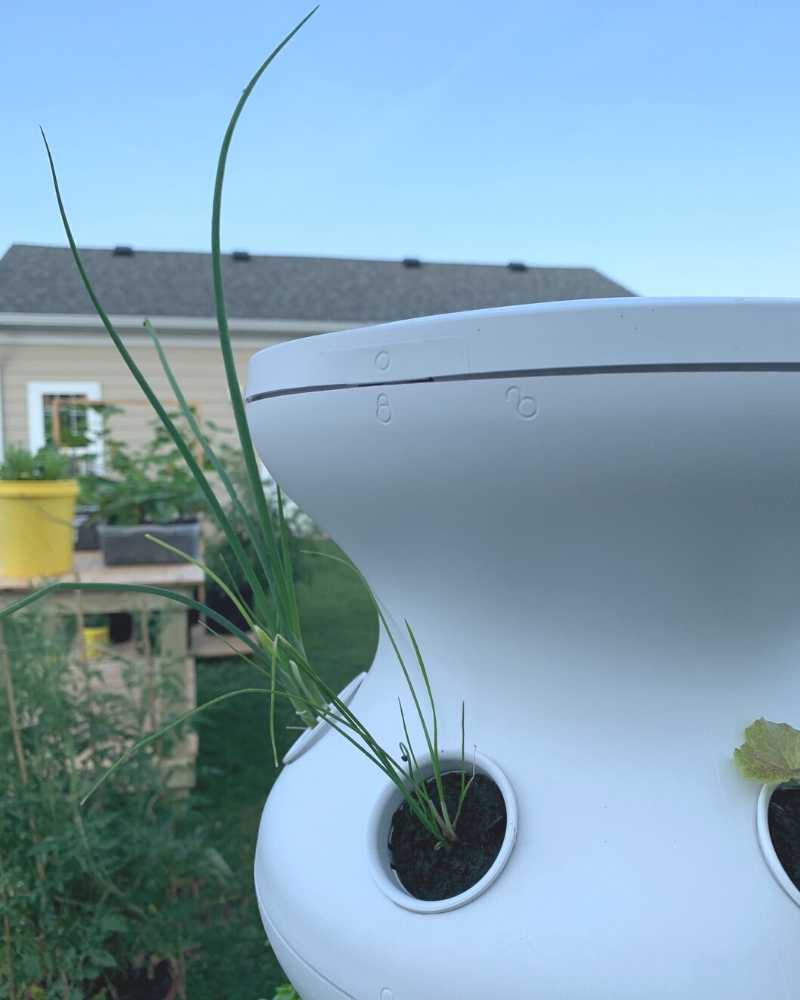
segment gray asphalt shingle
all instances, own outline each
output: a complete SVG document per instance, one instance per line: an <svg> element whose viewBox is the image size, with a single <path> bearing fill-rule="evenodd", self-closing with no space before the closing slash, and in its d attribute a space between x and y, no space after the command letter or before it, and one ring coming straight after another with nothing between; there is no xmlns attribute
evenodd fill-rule
<svg viewBox="0 0 800 1000"><path fill-rule="evenodd" d="M329 322L388 321L478 308L569 299L627 296L633 293L592 268L534 267L519 270L497 265L422 262L421 267L405 267L402 261L369 260L292 256L252 255L247 261L224 256L223 267L229 316L239 319L278 319ZM117 255L110 249L82 250L86 268L107 311L114 315L205 317L214 316L209 253L137 251L130 256ZM89 314L93 309L78 277L68 248L14 244L0 260L0 313Z"/></svg>

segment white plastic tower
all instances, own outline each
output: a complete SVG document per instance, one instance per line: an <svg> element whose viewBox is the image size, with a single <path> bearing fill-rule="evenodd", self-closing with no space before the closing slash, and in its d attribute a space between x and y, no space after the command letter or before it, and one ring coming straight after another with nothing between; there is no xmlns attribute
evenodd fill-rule
<svg viewBox="0 0 800 1000"><path fill-rule="evenodd" d="M739 777L731 758L747 724L760 715L800 725L800 302L627 299L537 305L435 317L303 339L261 351L250 363L248 412L258 451L284 488L351 556L396 621L412 623L430 670L448 749L458 745L461 700L466 701L468 740L511 783L518 811L516 841L496 881L464 905L438 913L392 897L378 812L386 795L386 779L335 733L327 732L283 770L265 807L257 849L256 884L263 921L277 955L304 1000L754 1000L795 1000L800 994L800 893L770 870L769 846L756 824L759 787ZM395 748L401 734L397 703L403 680L385 638L351 706L384 743Z"/></svg>

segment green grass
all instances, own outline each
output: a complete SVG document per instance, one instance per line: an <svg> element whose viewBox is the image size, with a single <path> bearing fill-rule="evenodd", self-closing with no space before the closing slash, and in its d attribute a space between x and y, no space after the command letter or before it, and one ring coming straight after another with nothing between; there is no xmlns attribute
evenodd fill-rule
<svg viewBox="0 0 800 1000"><path fill-rule="evenodd" d="M210 833L210 844L218 849L234 871L235 880L226 899L213 907L198 902L198 916L188 974L188 996L193 1000L256 1000L273 995L274 988L286 979L266 941L255 902L252 880L252 861L261 809L276 775L271 756L267 723L267 700L245 695L222 704L197 722L200 736L196 798ZM369 595L355 573L330 559L306 557L309 579L298 586L305 644L321 674L337 690L371 663L377 640L377 620ZM239 660L199 662L198 667L198 703L243 686L263 686L261 676ZM280 753L284 752L295 737L284 729L291 715L284 703L279 710ZM339 552L331 542L303 546L335 554Z"/></svg>

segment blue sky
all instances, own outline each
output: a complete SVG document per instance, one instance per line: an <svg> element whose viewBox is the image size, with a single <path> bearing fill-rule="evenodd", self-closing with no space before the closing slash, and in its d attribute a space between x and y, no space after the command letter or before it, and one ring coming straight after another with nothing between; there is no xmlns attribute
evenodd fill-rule
<svg viewBox="0 0 800 1000"><path fill-rule="evenodd" d="M498 262L519 259L534 264L593 265L641 294L800 295L800 5L795 2L540 2L469 0L324 0L319 12L269 71L246 111L232 150L224 210L223 245L255 252ZM129 243L142 248L205 250L208 246L211 191L218 144L242 85L264 55L310 6L293 0L165 0L128 3L5 0L0 51L1 123L0 254L12 242L64 243L36 126L44 124L54 150L77 239L87 247Z"/></svg>

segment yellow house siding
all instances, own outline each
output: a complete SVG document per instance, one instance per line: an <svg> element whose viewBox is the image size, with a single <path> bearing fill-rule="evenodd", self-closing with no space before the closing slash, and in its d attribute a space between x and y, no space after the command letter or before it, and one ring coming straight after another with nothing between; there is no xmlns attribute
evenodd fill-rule
<svg viewBox="0 0 800 1000"><path fill-rule="evenodd" d="M98 341L97 346L78 343L72 345L63 342L26 344L22 335L19 342L0 344L0 367L2 374L3 437L5 443L29 445L28 408L28 384L34 382L99 382L103 401L124 406L125 412L114 419L113 434L135 447L143 444L150 438L152 414L143 394L113 346ZM221 356L213 337L199 335L186 344L171 337L165 349L187 399L198 405L201 420L210 420L223 427L231 427L232 420ZM175 401L153 347L140 343L131 347L131 352L165 405L174 405ZM241 385L245 382L248 359L255 351L288 338L280 337L265 337L235 345L235 356ZM206 342L210 346L197 346Z"/></svg>

